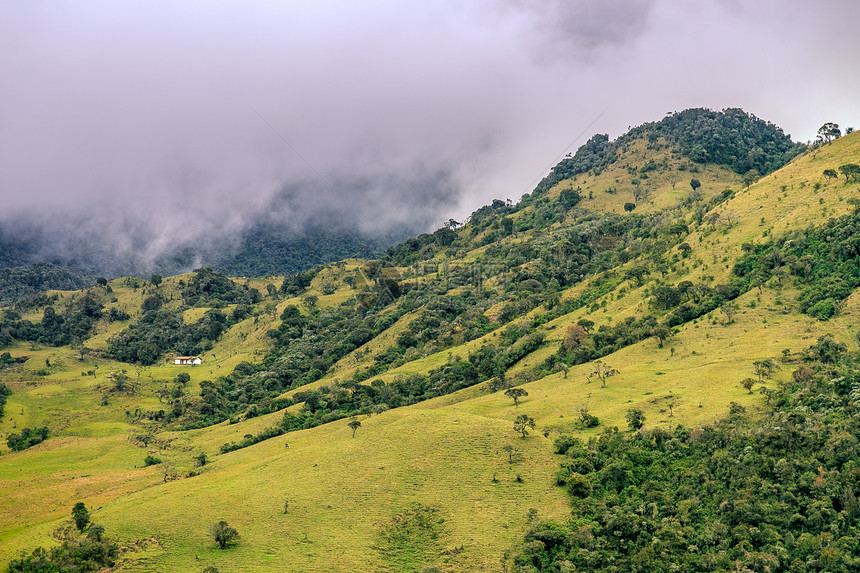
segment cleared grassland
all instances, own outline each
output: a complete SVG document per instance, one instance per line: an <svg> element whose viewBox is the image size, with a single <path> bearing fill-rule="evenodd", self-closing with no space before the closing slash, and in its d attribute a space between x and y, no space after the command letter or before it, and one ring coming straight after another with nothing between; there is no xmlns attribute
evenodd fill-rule
<svg viewBox="0 0 860 573"><path fill-rule="evenodd" d="M798 313L790 280L741 295L734 323L717 311L685 325L660 349L652 337L602 359L621 372L603 387L586 377L595 367L586 363L520 386L529 392L517 408L502 392L490 394L484 384L406 408L363 418L354 438L346 420L281 436L229 454L218 454L221 445L277 424L283 412L186 432L166 432L131 419L125 412L162 407L154 391L181 371L192 375L188 393L197 394L200 381L229 373L242 361L259 362L270 344L265 332L278 326L282 308L292 303L310 312L302 297L261 302L258 314L234 325L206 354L202 368L180 368L168 363L142 369L62 348L19 345L9 350L13 356L29 355L27 364L0 372L0 379L13 389L0 428L0 564L35 546L56 544L51 532L69 522L72 504L84 500L93 516L126 550L118 571L200 571L211 564L223 571L376 571L409 569L386 559L380 534L400 512L416 503L436 508L443 523L426 564L456 571L499 571L501 554L521 541L529 508L536 508L540 517L564 517L569 511L565 492L553 484L558 462L551 442L561 431L588 437L613 426L626 430L625 414L630 407L644 410L647 427L700 426L725 415L731 401L755 410L765 398L744 389L739 382L754 375L753 361L774 358L782 368L765 387L789 376L795 364L778 361L786 348L794 355L828 333L855 349L860 297L852 294L835 318L823 323ZM689 178L699 178L707 197L732 187L736 194L715 211L736 214L731 225L700 224L686 240L693 249L662 280L672 285L683 279L715 284L727 281L741 245L849 212L848 198L860 197L859 184L825 180L821 171L860 159L860 132L801 157L745 190L727 169L706 167L695 173L676 170L683 161L665 157L672 170L650 173L651 201L637 205L636 213L671 206L689 192ZM546 343L511 369L512 375L542 362L557 350L570 326L582 317L607 326L649 312L648 301L659 275L654 273L640 286L624 280L598 301L598 310L583 308L542 325ZM551 193L571 185L593 195L581 207L621 213L634 188L627 167L643 160L645 146L598 176L560 183ZM315 387L350 376L396 339L414 316L410 312L374 340L345 358ZM349 261L322 270L311 283L319 308L343 303L356 293L343 280L363 263ZM376 378L389 381L398 374L423 374L498 338L498 330L463 345L413 360ZM116 306L135 317L152 285L120 279L110 282ZM5 452L5 438L11 431L46 424L53 430L49 441L21 453ZM243 536L236 546L221 552L208 535L208 525L223 518ZM107 373L125 369L138 385L136 394L111 393ZM127 323L102 323L87 347L98 350ZM158 290L178 309L181 304L179 281L191 276L165 278ZM533 416L539 427L523 440L512 428L518 414ZM142 468L147 453L168 461L178 479L164 483L162 466ZM583 407L601 420L598 429L579 431L578 412ZM281 277L250 280L249 284L264 293L266 284L280 285ZM586 283L562 292L562 300L582 294ZM144 447L134 437L151 430L157 435ZM450 265L480 260L483 247ZM206 452L212 462L198 469L192 458ZM525 241L538 235L531 230L503 241ZM506 444L519 450L514 464L507 461ZM207 309L186 310L186 320L198 319ZM546 310L538 308L517 322L524 324ZM97 376L80 376L93 368Z"/></svg>

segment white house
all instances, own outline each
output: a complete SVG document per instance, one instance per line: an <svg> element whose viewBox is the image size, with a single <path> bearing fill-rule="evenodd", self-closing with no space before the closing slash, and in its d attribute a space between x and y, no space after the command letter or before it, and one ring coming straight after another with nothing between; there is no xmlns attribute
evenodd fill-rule
<svg viewBox="0 0 860 573"><path fill-rule="evenodd" d="M202 364L202 359L198 356L177 356L174 360L174 365L187 365L196 366Z"/></svg>

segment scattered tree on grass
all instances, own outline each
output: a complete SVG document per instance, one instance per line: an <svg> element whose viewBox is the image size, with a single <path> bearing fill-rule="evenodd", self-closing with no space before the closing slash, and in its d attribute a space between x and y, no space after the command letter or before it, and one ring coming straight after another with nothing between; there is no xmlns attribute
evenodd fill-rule
<svg viewBox="0 0 860 573"><path fill-rule="evenodd" d="M520 432L523 438L528 437L528 428L536 429L536 424L534 420L526 414L522 414L515 419L514 426L514 430Z"/></svg>
<svg viewBox="0 0 860 573"><path fill-rule="evenodd" d="M674 333L672 329L664 325L657 325L652 332L653 336L658 339L658 347L663 348L665 341L671 337Z"/></svg>
<svg viewBox="0 0 860 573"><path fill-rule="evenodd" d="M632 431L636 431L642 428L646 419L642 410L636 408L632 408L627 411L626 417L628 424L629 429Z"/></svg>
<svg viewBox="0 0 860 573"><path fill-rule="evenodd" d="M817 135L816 142L821 143L828 143L833 140L838 139L842 135L838 124L831 122L827 122L819 128Z"/></svg>
<svg viewBox="0 0 860 573"><path fill-rule="evenodd" d="M515 407L518 407L520 397L528 396L528 392L521 388L509 388L504 394L509 397L513 399Z"/></svg>
<svg viewBox="0 0 860 573"><path fill-rule="evenodd" d="M602 384L601 388L605 388L607 379L613 376L620 374L620 372L603 362L599 360L594 363L595 369L593 372L588 375L588 379L589 383L592 378L596 378L600 380Z"/></svg>
<svg viewBox="0 0 860 573"><path fill-rule="evenodd" d="M839 167L839 171L845 176L847 183L849 180L857 181L860 177L860 165L849 163Z"/></svg>
<svg viewBox="0 0 860 573"><path fill-rule="evenodd" d="M838 178L838 174L836 170L832 169L826 169L822 172L824 176L830 179L834 179Z"/></svg>
<svg viewBox="0 0 860 573"><path fill-rule="evenodd" d="M72 514L75 525L79 531L83 531L90 522L89 514L83 502L78 502L73 506Z"/></svg>
<svg viewBox="0 0 860 573"><path fill-rule="evenodd" d="M732 303L725 303L720 308L721 312L726 316L726 321L724 324L728 325L734 322L734 316L736 315L738 308L736 304Z"/></svg>
<svg viewBox="0 0 860 573"><path fill-rule="evenodd" d="M755 361L753 364L756 373L758 377L758 381L761 385L763 376L768 379L770 379L773 372L780 369L775 361L771 359L765 359L767 360Z"/></svg>
<svg viewBox="0 0 860 573"><path fill-rule="evenodd" d="M240 536L236 529L228 525L226 521L222 520L210 526L210 534L218 545L221 550L226 549L229 544L239 539Z"/></svg>
<svg viewBox="0 0 860 573"><path fill-rule="evenodd" d="M691 178L690 185L691 187L694 192L700 187L701 187L701 182L697 179L693 178L692 180Z"/></svg>
<svg viewBox="0 0 860 573"><path fill-rule="evenodd" d="M91 524L87 531L87 538L100 542L103 540L105 529L103 526L96 524Z"/></svg>
<svg viewBox="0 0 860 573"><path fill-rule="evenodd" d="M514 463L513 457L517 455L519 451L516 447L510 444L508 444L502 447L502 451L508 454L509 463Z"/></svg>
<svg viewBox="0 0 860 573"><path fill-rule="evenodd" d="M741 384L751 395L753 393L752 389L756 381L753 377L748 377L742 381Z"/></svg>
<svg viewBox="0 0 860 573"><path fill-rule="evenodd" d="M352 429L352 437L354 438L357 429L361 427L361 422L356 418L352 418L348 424L348 427Z"/></svg>
<svg viewBox="0 0 860 573"><path fill-rule="evenodd" d="M599 425L599 419L595 416L590 414L589 411L588 406L582 406L578 411L580 417L580 421L581 429L596 427Z"/></svg>

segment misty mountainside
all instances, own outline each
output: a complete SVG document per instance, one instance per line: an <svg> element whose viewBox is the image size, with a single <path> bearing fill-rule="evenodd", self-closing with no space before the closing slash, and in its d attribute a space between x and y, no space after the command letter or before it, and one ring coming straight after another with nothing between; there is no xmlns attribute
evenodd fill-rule
<svg viewBox="0 0 860 573"><path fill-rule="evenodd" d="M368 233L332 221L296 231L263 224L249 228L236 237L213 238L199 244L168 247L153 260L131 252L117 252L109 242L91 241L93 237L69 235L28 226L26 222L18 222L9 229L0 229L0 302L11 302L25 296L52 289L66 290L82 288L94 284L97 277L168 275L183 272L202 265L210 266L235 276L258 276L294 273L330 262L352 257L373 258L381 255L386 248L413 234L406 228L389 229L378 233ZM21 242L13 236L20 231L31 237ZM62 252L54 249L58 245L64 245Z"/></svg>
<svg viewBox="0 0 860 573"><path fill-rule="evenodd" d="M350 258L279 276L234 278L206 265L176 276L111 279L80 290L49 290L20 300L0 314L1 480L9 495L0 518L0 556L15 572L89 552L118 571L272 570L321 571L557 571L742 570L801 571L850 570L860 564L860 513L855 495L860 436L855 414L860 388L856 326L860 308L860 208L860 136L830 137L809 148L795 145L776 127L739 110L687 110L634 129L614 141L595 135L517 203L495 200L468 218L388 247L378 258ZM176 356L199 357L200 367L175 365Z"/></svg>

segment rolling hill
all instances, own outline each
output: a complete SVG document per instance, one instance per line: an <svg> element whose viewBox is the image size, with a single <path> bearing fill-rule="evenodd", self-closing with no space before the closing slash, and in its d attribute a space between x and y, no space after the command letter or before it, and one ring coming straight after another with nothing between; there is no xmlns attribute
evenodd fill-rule
<svg viewBox="0 0 860 573"><path fill-rule="evenodd" d="M516 204L495 201L460 223L402 242L376 261L350 259L293 275L231 280L210 268L153 282L125 277L79 291L48 291L4 310L0 328L0 352L8 352L0 379L10 391L0 423L2 438L47 426L49 438L20 451L3 450L0 460L0 562L75 538L71 510L80 501L120 549L117 571L428 571L538 570L531 554L554 560L546 535L535 550L537 524L565 522L571 511L569 489L557 486L561 435L586 440L616 433L647 436L717 425L743 408L754 418L769 416L770 396L793 380L793 369L822 337L855 350L860 302L853 241L860 182L822 175L860 158L860 135L801 150L773 126L739 111L689 110L635 129L615 141L597 135ZM208 528L222 519L239 532L238 542L221 551ZM173 365L174 354L199 354L204 363L196 368ZM631 409L645 416L642 431L627 430ZM520 415L535 425L513 429ZM515 402L507 390L526 390Z"/></svg>

